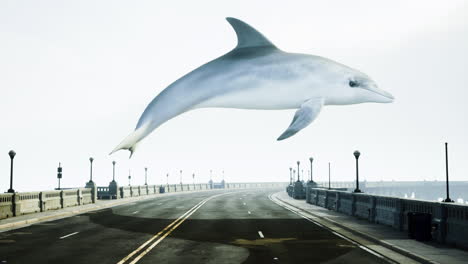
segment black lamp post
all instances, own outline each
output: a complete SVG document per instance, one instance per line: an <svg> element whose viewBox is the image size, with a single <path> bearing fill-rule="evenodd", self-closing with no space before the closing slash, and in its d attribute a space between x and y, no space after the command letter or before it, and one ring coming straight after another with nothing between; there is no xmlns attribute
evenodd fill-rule
<svg viewBox="0 0 468 264"><path fill-rule="evenodd" d="M212 180L212 170L210 170L210 183Z"/></svg>
<svg viewBox="0 0 468 264"><path fill-rule="evenodd" d="M112 161L113 167L113 180L111 181L115 182L115 168L116 162L114 161Z"/></svg>
<svg viewBox="0 0 468 264"><path fill-rule="evenodd" d="M359 189L359 172L358 161L360 156L360 152L356 150L353 154L354 154L356 161L356 190L355 188L354 193L359 193L363 192Z"/></svg>
<svg viewBox="0 0 468 264"><path fill-rule="evenodd" d="M298 165L297 174L298 172L297 176L298 175L297 180L299 183L300 179L300 173L299 175L300 171L300 167L299 169L300 163L300 161L297 161L297 167Z"/></svg>
<svg viewBox="0 0 468 264"><path fill-rule="evenodd" d="M169 173L166 174L167 181L167 185L168 185L168 181Z"/></svg>
<svg viewBox="0 0 468 264"><path fill-rule="evenodd" d="M448 143L445 143L445 147L446 165L446 199L442 201L445 202L454 202L449 196L449 177L448 160Z"/></svg>
<svg viewBox="0 0 468 264"><path fill-rule="evenodd" d="M180 183L182 186L182 172L184 171L180 170Z"/></svg>
<svg viewBox="0 0 468 264"><path fill-rule="evenodd" d="M313 157L311 157L309 158L310 164L310 181L313 182Z"/></svg>
<svg viewBox="0 0 468 264"><path fill-rule="evenodd" d="M292 167L289 168L290 172L290 185L292 185L293 178L292 175Z"/></svg>
<svg viewBox="0 0 468 264"><path fill-rule="evenodd" d="M149 185L147 183L147 169L149 168L145 167L145 185Z"/></svg>
<svg viewBox="0 0 468 264"><path fill-rule="evenodd" d="M61 164L59 161L59 165L57 169L58 186L58 190L60 190L60 186L62 175L62 169Z"/></svg>
<svg viewBox="0 0 468 264"><path fill-rule="evenodd" d="M10 173L10 189L6 192L10 193L14 193L15 192L13 188L13 161L16 154L16 152L12 150L10 150L8 154L9 154L11 160Z"/></svg>
<svg viewBox="0 0 468 264"><path fill-rule="evenodd" d="M94 181L92 181L93 165L94 158L92 157L89 158L90 164L90 181L88 182L92 183Z"/></svg>
<svg viewBox="0 0 468 264"><path fill-rule="evenodd" d="M331 165L329 161L328 166L328 177L329 175L328 180L328 184L329 182L328 187L330 190L331 188Z"/></svg>
<svg viewBox="0 0 468 264"><path fill-rule="evenodd" d="M192 176L193 180L193 184L195 184L195 179L194 181L195 175L195 173L193 173Z"/></svg>

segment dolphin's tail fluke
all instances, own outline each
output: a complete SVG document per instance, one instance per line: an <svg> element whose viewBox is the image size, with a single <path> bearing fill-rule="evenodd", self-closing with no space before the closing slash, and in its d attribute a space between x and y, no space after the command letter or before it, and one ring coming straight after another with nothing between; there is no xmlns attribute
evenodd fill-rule
<svg viewBox="0 0 468 264"><path fill-rule="evenodd" d="M128 158L131 158L135 151L137 147L140 140L145 136L144 134L146 130L145 127L140 127L134 131L123 140L109 155L113 154L114 153L119 150L125 149L130 151L130 157Z"/></svg>

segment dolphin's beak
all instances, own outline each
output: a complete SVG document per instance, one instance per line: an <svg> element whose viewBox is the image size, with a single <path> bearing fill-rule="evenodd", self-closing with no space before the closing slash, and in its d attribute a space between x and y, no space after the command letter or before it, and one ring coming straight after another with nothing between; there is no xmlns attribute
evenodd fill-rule
<svg viewBox="0 0 468 264"><path fill-rule="evenodd" d="M378 88L374 88L372 89L368 89L372 92L377 94L384 98L380 98L379 102L384 103L392 103L394 100L395 99L393 95L388 92L385 91Z"/></svg>

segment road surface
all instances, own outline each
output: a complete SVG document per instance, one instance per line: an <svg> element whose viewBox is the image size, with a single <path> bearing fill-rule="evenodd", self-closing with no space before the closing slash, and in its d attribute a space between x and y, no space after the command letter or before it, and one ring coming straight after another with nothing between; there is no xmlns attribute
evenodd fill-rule
<svg viewBox="0 0 468 264"><path fill-rule="evenodd" d="M121 263L267 263L387 263L384 259L369 252L350 242L278 205L271 200L268 195L282 190L274 189L227 190L185 193L158 196L153 199L149 199L49 222L40 223L27 227L0 233L0 263Z"/></svg>

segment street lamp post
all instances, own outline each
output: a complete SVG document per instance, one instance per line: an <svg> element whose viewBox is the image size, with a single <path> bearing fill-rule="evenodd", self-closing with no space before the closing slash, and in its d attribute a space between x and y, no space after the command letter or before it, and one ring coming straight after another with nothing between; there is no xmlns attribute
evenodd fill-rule
<svg viewBox="0 0 468 264"><path fill-rule="evenodd" d="M313 182L313 157L311 157L309 158L310 164L310 181Z"/></svg>
<svg viewBox="0 0 468 264"><path fill-rule="evenodd" d="M9 154L11 160L10 171L10 189L6 192L10 193L14 193L15 192L13 188L13 161L16 154L16 152L12 150L10 150L8 154Z"/></svg>
<svg viewBox="0 0 468 264"><path fill-rule="evenodd" d="M356 161L356 190L355 188L354 193L359 193L363 192L359 189L359 170L358 161L360 156L360 152L356 150L353 154L354 154Z"/></svg>
<svg viewBox="0 0 468 264"><path fill-rule="evenodd" d="M328 185L329 187L327 188L331 189L331 165L329 161L328 166L328 177L329 175L328 180L329 184Z"/></svg>
<svg viewBox="0 0 468 264"><path fill-rule="evenodd" d="M195 184L195 178L194 180L195 176L195 173L193 173L192 176L193 180L193 184Z"/></svg>
<svg viewBox="0 0 468 264"><path fill-rule="evenodd" d="M94 158L92 157L89 158L90 164L90 181L88 182L93 183L92 178L93 168L93 164Z"/></svg>
<svg viewBox="0 0 468 264"><path fill-rule="evenodd" d="M114 161L112 161L113 167L113 180L111 181L115 182L115 166L116 162Z"/></svg>
<svg viewBox="0 0 468 264"><path fill-rule="evenodd" d="M290 172L290 185L292 185L293 178L292 175L292 167L289 168Z"/></svg>
<svg viewBox="0 0 468 264"><path fill-rule="evenodd" d="M298 167L297 171L298 175L297 179L299 179L296 181L300 181L300 173L299 175L300 171L300 167L299 169L300 163L300 161L297 161L297 165Z"/></svg>
<svg viewBox="0 0 468 264"><path fill-rule="evenodd" d="M167 185L170 185L168 184L169 182L168 181L169 173L166 174L167 181Z"/></svg>
<svg viewBox="0 0 468 264"><path fill-rule="evenodd" d="M58 190L60 190L60 186L62 175L62 169L60 161L59 163L59 167L57 169L58 186Z"/></svg>
<svg viewBox="0 0 468 264"><path fill-rule="evenodd" d="M449 177L448 160L448 144L446 141L445 145L445 149L446 163L446 199L442 202L454 202L451 198L450 200L449 191Z"/></svg>
<svg viewBox="0 0 468 264"><path fill-rule="evenodd" d="M145 169L145 185L149 185L147 183L147 172L148 168L146 166Z"/></svg>
<svg viewBox="0 0 468 264"><path fill-rule="evenodd" d="M297 170L293 169L293 180L296 176L296 171Z"/></svg>
<svg viewBox="0 0 468 264"><path fill-rule="evenodd" d="M180 170L180 183L182 186L182 170Z"/></svg>

